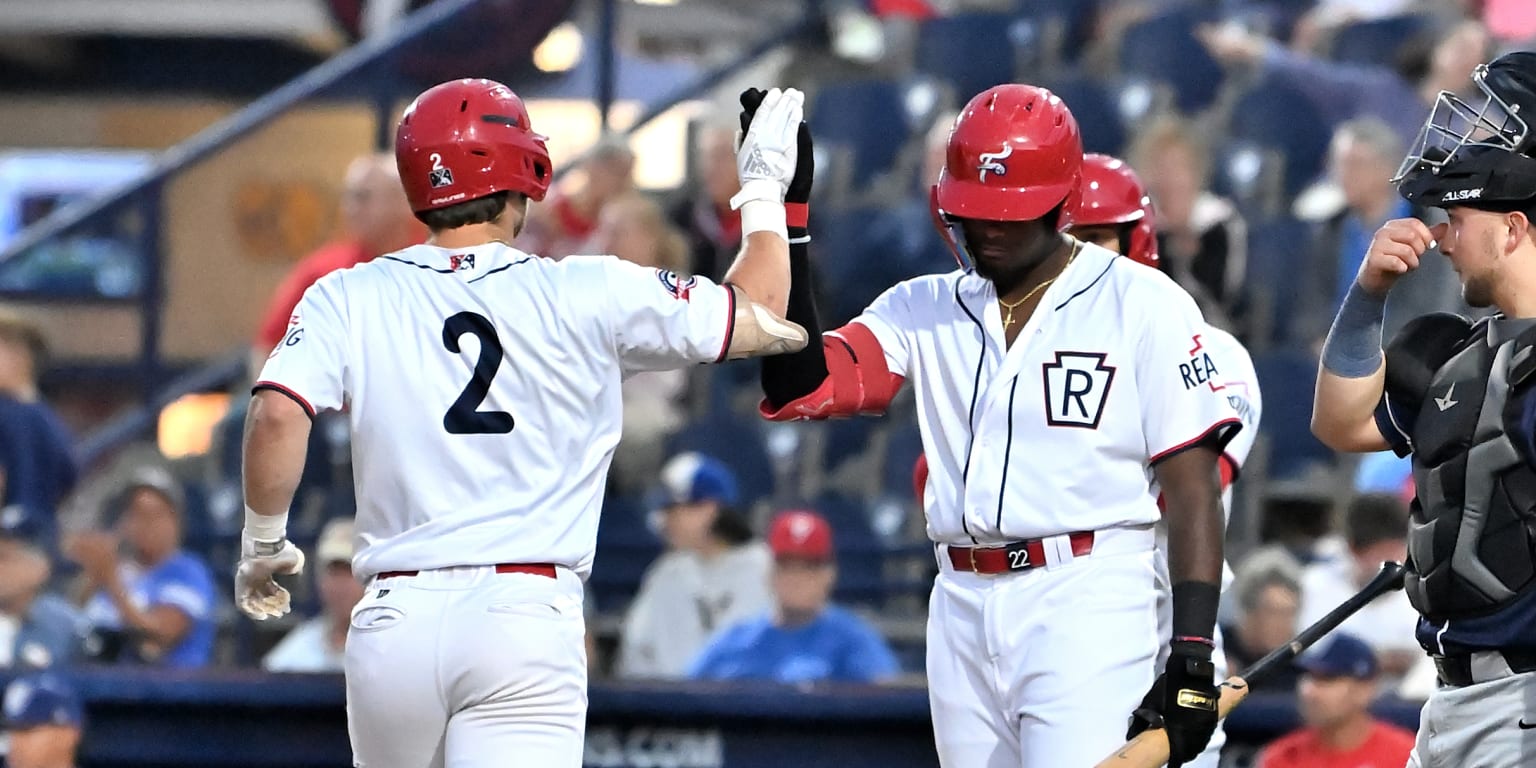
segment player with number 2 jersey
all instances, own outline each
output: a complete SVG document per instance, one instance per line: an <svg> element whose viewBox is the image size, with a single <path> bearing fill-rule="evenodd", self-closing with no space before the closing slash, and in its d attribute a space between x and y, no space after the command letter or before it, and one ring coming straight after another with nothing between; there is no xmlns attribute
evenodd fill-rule
<svg viewBox="0 0 1536 768"><path fill-rule="evenodd" d="M739 161L744 247L721 285L603 257L539 258L511 247L531 201L542 200L552 173L543 137L533 133L523 102L501 83L462 79L428 89L405 111L397 132L397 162L412 208L432 233L428 242L328 276L308 289L256 384L245 434L244 481L247 509L234 593L240 609L257 620L283 616L291 598L273 576L299 572L304 557L287 538L287 514L304 464L309 420L319 410L346 410L352 434L359 539L352 569L368 590L353 615L345 652L349 730L356 765L368 768L529 765L575 768L581 764L586 704L582 583L591 568L606 475L621 428L621 381L627 374L800 349L805 331L783 320L789 280L784 192L793 171L802 95L774 89L742 138Z"/></svg>

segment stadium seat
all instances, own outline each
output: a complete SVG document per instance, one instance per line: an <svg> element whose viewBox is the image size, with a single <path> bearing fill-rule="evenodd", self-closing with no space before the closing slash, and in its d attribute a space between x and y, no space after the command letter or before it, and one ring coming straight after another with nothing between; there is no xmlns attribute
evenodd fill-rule
<svg viewBox="0 0 1536 768"><path fill-rule="evenodd" d="M1269 480L1282 480L1301 477L1313 466L1331 466L1334 459L1332 452L1311 434L1310 425L1317 362L1309 351L1289 349L1254 355L1254 362L1262 393L1263 405L1260 434L1268 438L1270 446Z"/></svg>
<svg viewBox="0 0 1536 768"><path fill-rule="evenodd" d="M870 445L871 439L879 422L873 418L863 417L832 419L825 422L823 428L824 442L823 453L826 470L831 470L847 459L864 454Z"/></svg>
<svg viewBox="0 0 1536 768"><path fill-rule="evenodd" d="M649 529L646 519L647 511L639 500L610 494L605 500L599 526L593 569L587 583L595 608L599 612L621 611L633 597L647 568L662 553L664 546L659 537Z"/></svg>
<svg viewBox="0 0 1536 768"><path fill-rule="evenodd" d="M1279 217L1250 223L1247 280L1251 317L1250 324L1256 335L1251 341L1255 349L1266 349L1272 346L1287 346L1296 341L1293 312L1299 302L1301 285L1297 275L1298 268L1304 263L1313 236L1307 223L1288 217Z"/></svg>
<svg viewBox="0 0 1536 768"><path fill-rule="evenodd" d="M1392 17L1360 21L1346 25L1337 30L1330 46L1330 58L1336 61L1376 67L1389 66L1397 59L1403 47L1429 27L1431 20L1427 16L1416 14L1406 14Z"/></svg>
<svg viewBox="0 0 1536 768"><path fill-rule="evenodd" d="M1196 113L1211 105L1223 80L1224 71L1193 33L1196 26L1213 18L1201 8L1187 7L1174 9L1139 22L1126 30L1121 47L1120 62L1121 71L1165 82L1173 89L1177 108L1187 114Z"/></svg>
<svg viewBox="0 0 1536 768"><path fill-rule="evenodd" d="M1245 92L1234 105L1228 128L1231 137L1276 149L1284 158L1283 188L1287 196L1295 196L1323 170L1331 135L1331 128L1318 113L1310 100L1302 92L1275 79L1266 79Z"/></svg>
<svg viewBox="0 0 1536 768"><path fill-rule="evenodd" d="M824 327L833 328L855 317L886 290L897 282L924 274L947 272L955 268L954 259L934 229L925 196L895 205L858 207L818 214L813 224L812 261L817 269L818 292Z"/></svg>
<svg viewBox="0 0 1536 768"><path fill-rule="evenodd" d="M857 188L862 188L894 167L901 150L911 135L903 85L894 80L857 80L827 83L818 87L806 112L818 146L846 148L850 156L850 182Z"/></svg>
<svg viewBox="0 0 1536 768"><path fill-rule="evenodd" d="M1018 0L1016 7L1020 23L1027 25L1028 35L1046 54L1043 59L1029 61L1030 64L1048 69L1064 62L1071 64L1091 39L1097 3L1092 0ZM1020 37L1021 29L1015 27L1015 38Z"/></svg>
<svg viewBox="0 0 1536 768"><path fill-rule="evenodd" d="M919 71L948 81L956 90L959 102L963 103L988 88L1015 80L1015 49L1012 26L1019 21L1015 15L996 13L961 13L927 20L920 29L916 54L916 66Z"/></svg>
<svg viewBox="0 0 1536 768"><path fill-rule="evenodd" d="M1279 214L1283 202L1284 158L1278 150L1241 139L1224 141L1213 151L1211 183L1213 193L1234 201L1245 220L1252 221L1268 218Z"/></svg>
<svg viewBox="0 0 1536 768"><path fill-rule="evenodd" d="M1064 76L1047 81L1046 86L1064 101L1076 119L1081 131L1085 151L1120 156L1126 140L1125 130L1120 118L1120 111L1110 90L1094 79L1078 76Z"/></svg>
<svg viewBox="0 0 1536 768"><path fill-rule="evenodd" d="M696 451L718 458L726 463L736 472L743 507L772 495L775 484L774 466L766 449L763 434L764 422L754 416L739 415L729 412L713 411L704 418L686 425L668 440L666 454L670 456L686 451Z"/></svg>
<svg viewBox="0 0 1536 768"><path fill-rule="evenodd" d="M918 457L923 451L920 432L915 423L893 427L887 441L883 466L883 486L886 492L895 496L906 499L913 499L912 473Z"/></svg>

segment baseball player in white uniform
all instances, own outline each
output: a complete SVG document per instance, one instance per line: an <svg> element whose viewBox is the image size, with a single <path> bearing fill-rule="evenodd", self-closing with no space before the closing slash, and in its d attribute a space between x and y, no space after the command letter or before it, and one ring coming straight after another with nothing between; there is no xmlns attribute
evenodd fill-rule
<svg viewBox="0 0 1536 768"><path fill-rule="evenodd" d="M1241 424L1225 398L1188 373L1201 363L1203 321L1191 297L1164 275L1067 236L1079 195L1083 152L1076 122L1062 101L1045 89L1011 83L987 90L969 101L951 130L944 169L933 191L936 220L966 269L899 282L845 327L821 335L812 303L793 285L788 314L813 335L805 351L763 360L764 416L771 419L824 418L882 412L905 380L912 383L929 474L922 498L940 569L930 601L927 641L928 686L938 754L945 768L1092 766L1123 744L1127 719L1154 682L1158 642L1154 526L1168 521L1174 630L1158 704L1177 766L1203 751L1216 726L1213 645L1224 547L1217 458ZM792 275L801 276L803 253L791 246ZM1162 487L1167 510L1160 516L1152 480Z"/></svg>
<svg viewBox="0 0 1536 768"><path fill-rule="evenodd" d="M746 236L742 252L722 285L600 257L540 259L508 246L522 225L528 200L542 200L552 173L543 137L533 133L523 102L503 84L463 79L428 89L405 112L397 132L397 161L412 208L433 233L428 242L325 277L307 291L255 388L245 433L244 480L247 512L234 588L239 608L256 619L278 617L289 611L289 594L273 578L301 570L303 555L286 538L287 511L303 465L310 419L317 410L344 409L352 427L359 547L352 566L369 587L353 614L345 655L349 729L357 767L581 765L586 707L582 582L591 568L606 472L621 430L620 380L629 373L800 349L805 331L781 320L789 286L784 190L793 173L803 97L796 91L770 91L740 143L741 209Z"/></svg>
<svg viewBox="0 0 1536 768"><path fill-rule="evenodd" d="M1084 157L1081 197L1070 234L1075 238L1103 246L1151 268L1160 268L1153 205L1145 187L1132 169L1120 159L1091 152ZM1223 511L1229 521L1232 507L1232 485L1252 448L1257 432L1263 404L1251 355L1233 335L1209 324L1199 336L1201 355L1187 372L1190 377L1204 379L1205 386L1225 397L1243 423L1243 429L1227 444L1220 458ZM1158 544L1155 557L1158 591L1158 637L1166 642L1172 635L1172 600L1168 558L1167 525L1157 525ZM1218 728L1203 752L1187 764L1192 768L1217 768L1226 734ZM1218 626L1213 635L1215 646L1212 658L1217 680L1228 677L1223 640ZM1233 578L1230 566L1223 562L1222 590L1229 588ZM1170 646L1164 645L1159 651L1158 669L1165 665ZM1145 722L1155 724L1156 720L1149 712Z"/></svg>

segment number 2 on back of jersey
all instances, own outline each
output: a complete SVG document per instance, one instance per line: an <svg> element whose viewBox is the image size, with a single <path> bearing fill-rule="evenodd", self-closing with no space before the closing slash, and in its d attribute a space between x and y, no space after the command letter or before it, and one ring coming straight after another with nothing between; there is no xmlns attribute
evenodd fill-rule
<svg viewBox="0 0 1536 768"><path fill-rule="evenodd" d="M450 434L504 434L512 431L515 421L511 414L501 411L478 411L488 393L492 382L504 355L503 349L493 324L483 315L466 311L453 315L445 321L443 329L443 343L450 352L461 353L460 338L466 334L473 334L480 343L479 354L471 379L443 417L443 426Z"/></svg>

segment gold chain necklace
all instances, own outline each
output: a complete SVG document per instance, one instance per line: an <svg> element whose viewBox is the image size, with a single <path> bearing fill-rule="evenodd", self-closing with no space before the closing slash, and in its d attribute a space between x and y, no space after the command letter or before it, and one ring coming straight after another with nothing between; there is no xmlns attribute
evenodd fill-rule
<svg viewBox="0 0 1536 768"><path fill-rule="evenodd" d="M1074 261L1079 249L1080 243L1074 242L1073 248L1067 261L1055 276L1041 282L1018 301L1011 303L1004 301L999 295L998 303L1007 310L1003 323L1005 331L1010 328L1014 321L1013 310L1029 301L1036 294L1050 285L1063 274L1065 270Z"/></svg>

